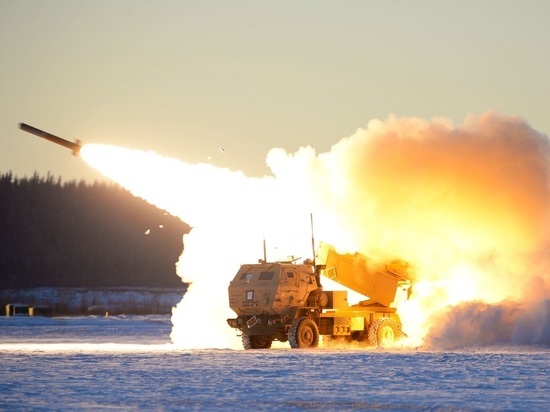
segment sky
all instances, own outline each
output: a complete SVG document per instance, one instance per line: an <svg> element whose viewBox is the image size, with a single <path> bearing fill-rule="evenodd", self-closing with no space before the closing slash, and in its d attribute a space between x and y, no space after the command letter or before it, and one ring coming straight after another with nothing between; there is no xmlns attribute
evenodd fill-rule
<svg viewBox="0 0 550 412"><path fill-rule="evenodd" d="M391 115L429 119L446 116L459 126L469 113L478 115L490 110L524 118L535 130L550 134L550 88L548 44L550 40L550 3L546 1L373 1L351 2L309 1L276 2L258 1L157 1L131 0L81 2L58 0L28 1L0 0L0 174L10 171L19 177L50 173L65 180L102 180L101 174L64 149L17 129L22 121L67 139L147 150L192 163L207 163L244 172L248 177L272 174L265 161L269 149L281 147L290 153L309 145L320 154L373 119L386 119Z"/></svg>

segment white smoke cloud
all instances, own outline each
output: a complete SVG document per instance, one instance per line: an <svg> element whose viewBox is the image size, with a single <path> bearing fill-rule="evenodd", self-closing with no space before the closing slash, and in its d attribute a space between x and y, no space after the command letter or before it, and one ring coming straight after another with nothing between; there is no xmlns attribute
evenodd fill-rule
<svg viewBox="0 0 550 412"><path fill-rule="evenodd" d="M274 177L250 178L241 173L206 165L192 165L150 153L112 148L106 150L84 146L82 152L87 161L137 195L176 215L194 227L187 237L178 270L185 280L192 282L191 288L174 312L172 338L180 347L238 347L238 341L224 320L232 315L227 300L227 286L241 263L250 263L261 257L262 238L267 238L271 254L311 257L308 228L310 211L315 215L315 233L317 240L331 243L343 251L358 251L379 259L398 258L409 261L417 269L412 299L399 309L406 333L417 341L426 337L430 345L470 344L471 340L486 343L500 341L521 342L520 336L531 342L548 342L549 260L545 251L550 239L549 210L550 145L547 137L531 128L523 119L490 113L479 116L469 115L461 126L455 127L450 120L442 118L428 120L391 116L385 121L373 120L363 129L335 144L329 152L317 154L312 147L304 147L291 155L282 149L272 149L266 158ZM461 327L471 339L457 338ZM489 332L490 324L501 332ZM537 294L532 293L536 282Z"/></svg>
<svg viewBox="0 0 550 412"><path fill-rule="evenodd" d="M550 147L548 137L535 131L522 119L489 112L481 116L468 116L462 125L456 127L447 119L426 120L391 116L385 121L373 120L363 129L335 144L330 152L317 155L310 147L284 157L279 150L271 152L268 159L278 180L300 175L321 218L320 237L337 244L340 249L356 250L381 258L399 258L411 262L418 270L412 298L400 310L407 333L418 338L424 337L432 326L432 340L447 330L436 324L450 318L435 318L436 313L456 310L457 322L460 310L448 308L466 301L480 301L494 304L511 299L520 302L535 302L543 306L550 296L548 290L550 267L546 251L550 239L549 208ZM540 292L534 296L532 284L538 278ZM473 305L478 314L484 309ZM527 311L534 305L523 305Z"/></svg>

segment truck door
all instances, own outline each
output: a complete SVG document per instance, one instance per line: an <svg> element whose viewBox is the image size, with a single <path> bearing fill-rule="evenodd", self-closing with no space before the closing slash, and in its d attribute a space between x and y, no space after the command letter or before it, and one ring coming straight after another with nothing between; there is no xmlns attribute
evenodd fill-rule
<svg viewBox="0 0 550 412"><path fill-rule="evenodd" d="M283 268L283 282L286 288L290 291L290 290L295 291L298 289L299 281L299 272L294 268Z"/></svg>
<svg viewBox="0 0 550 412"><path fill-rule="evenodd" d="M283 266L281 269L280 275L279 296L282 308L288 308L294 306L298 304L298 272L292 268Z"/></svg>
<svg viewBox="0 0 550 412"><path fill-rule="evenodd" d="M292 290L293 300L294 305L298 304L303 305L308 295L308 290L310 289L311 277L307 274L303 272L296 268L285 268L284 270L287 282L288 289Z"/></svg>

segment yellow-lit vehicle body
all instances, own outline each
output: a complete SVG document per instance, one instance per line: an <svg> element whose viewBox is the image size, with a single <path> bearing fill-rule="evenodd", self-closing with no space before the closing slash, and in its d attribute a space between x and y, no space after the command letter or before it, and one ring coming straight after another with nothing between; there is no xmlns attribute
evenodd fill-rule
<svg viewBox="0 0 550 412"><path fill-rule="evenodd" d="M238 316L227 320L228 324L242 333L244 349L255 349L270 348L273 341L289 342L292 348L317 347L320 335L329 338L344 337L361 341L368 341L371 345L386 346L402 334L400 321L392 302L409 297L410 285L407 266L402 264L375 265L361 254L339 254L330 245L324 245L318 251L316 258L317 266L310 262L299 264L291 262L262 262L242 265L228 288L230 307ZM348 304L347 291L325 291L321 285L321 274L357 292L370 298L352 306Z"/></svg>

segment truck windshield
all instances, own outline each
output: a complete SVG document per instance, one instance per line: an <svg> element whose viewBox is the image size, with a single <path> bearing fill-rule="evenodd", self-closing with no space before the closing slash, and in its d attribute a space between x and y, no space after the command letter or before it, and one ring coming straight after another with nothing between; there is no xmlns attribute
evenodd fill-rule
<svg viewBox="0 0 550 412"><path fill-rule="evenodd" d="M259 276L259 280L272 280L275 272L270 271L272 272L261 272Z"/></svg>
<svg viewBox="0 0 550 412"><path fill-rule="evenodd" d="M252 280L253 276L253 274L251 273L242 273L240 277L240 280L247 280L245 281L250 282Z"/></svg>

